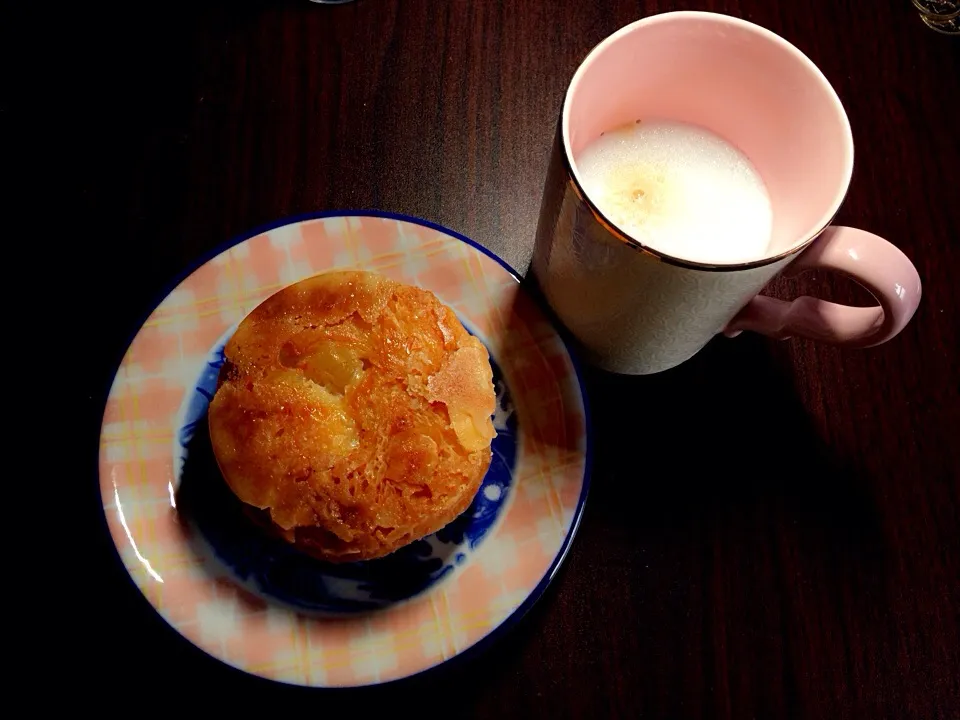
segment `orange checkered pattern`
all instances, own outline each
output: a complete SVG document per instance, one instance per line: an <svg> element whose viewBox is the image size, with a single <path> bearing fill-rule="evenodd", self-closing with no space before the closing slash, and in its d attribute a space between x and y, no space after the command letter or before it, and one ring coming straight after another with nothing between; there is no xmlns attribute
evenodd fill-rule
<svg viewBox="0 0 960 720"><path fill-rule="evenodd" d="M351 216L321 218L278 227L242 242L203 265L171 292L144 324L122 360L106 405L100 444L100 479L104 507L113 539L129 573L158 612L185 637L210 654L244 671L285 682L318 686L354 686L397 679L433 667L477 643L517 609L551 569L573 527L585 481L586 431L583 398L572 362L560 338L503 266L467 243L431 227L386 217ZM218 339L266 297L292 282L335 268L362 268L431 290L468 322L490 348L512 390L520 435L512 496L501 520L458 573L420 596L370 615L333 620L299 614L244 590L200 555L174 505L179 472L174 461L182 405L193 389L207 355Z"/></svg>

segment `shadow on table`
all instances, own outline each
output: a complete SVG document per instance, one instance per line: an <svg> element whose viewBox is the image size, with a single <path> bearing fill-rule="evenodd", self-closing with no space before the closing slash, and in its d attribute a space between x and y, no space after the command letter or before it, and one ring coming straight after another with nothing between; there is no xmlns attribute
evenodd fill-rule
<svg viewBox="0 0 960 720"><path fill-rule="evenodd" d="M619 376L592 369L587 372L596 451L590 512L601 514L603 522L619 523L647 534L657 528L692 525L712 516L775 505L784 517L825 530L839 540L874 542L879 531L872 502L859 483L857 469L830 451L813 425L795 389L792 369L767 339L747 333L735 339L717 338L691 360L676 368L652 376Z"/></svg>

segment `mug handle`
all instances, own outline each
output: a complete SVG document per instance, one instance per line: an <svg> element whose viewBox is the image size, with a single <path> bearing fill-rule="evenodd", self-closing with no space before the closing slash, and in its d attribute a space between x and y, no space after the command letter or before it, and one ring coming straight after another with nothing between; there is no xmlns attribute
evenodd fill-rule
<svg viewBox="0 0 960 720"><path fill-rule="evenodd" d="M722 332L730 338L745 330L750 330L778 339L799 336L841 345L857 347L870 347L886 342L899 333L914 315L921 297L921 282L916 268L900 250L883 238L862 230L840 226L830 226L787 268L786 277L792 277L805 270L818 268L831 270L846 275L867 289L877 300L880 305L869 307L853 307L806 296L789 301L758 295L746 304Z"/></svg>

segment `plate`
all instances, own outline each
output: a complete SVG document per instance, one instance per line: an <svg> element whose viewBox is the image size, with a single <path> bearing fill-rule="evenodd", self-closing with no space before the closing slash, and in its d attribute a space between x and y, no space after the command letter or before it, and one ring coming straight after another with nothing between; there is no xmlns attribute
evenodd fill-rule
<svg viewBox="0 0 960 720"><path fill-rule="evenodd" d="M243 671L281 682L320 687L357 686L388 682L428 670L486 642L529 609L545 589L565 557L582 515L588 484L589 451L587 411L583 387L573 356L507 264L465 237L425 221L389 214L316 215L266 228L236 242L197 268L173 289L147 318L126 351L108 395L101 432L99 463L103 505L112 538L130 576L153 607L181 635L212 656ZM433 291L489 349L497 397L493 461L474 502L462 516L437 533L382 559L341 565L322 564L253 529L218 474L206 428L206 413L223 357L223 347L242 318L267 297L287 285L323 271L349 268L368 270Z"/></svg>

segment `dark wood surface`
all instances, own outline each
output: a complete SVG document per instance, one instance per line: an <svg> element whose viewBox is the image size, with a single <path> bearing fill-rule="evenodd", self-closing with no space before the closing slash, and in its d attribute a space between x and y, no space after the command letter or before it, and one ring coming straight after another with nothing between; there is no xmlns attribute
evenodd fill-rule
<svg viewBox="0 0 960 720"><path fill-rule="evenodd" d="M67 114L60 129L84 254L97 268L84 279L84 301L97 318L84 342L82 438L90 461L76 481L84 486L84 594L94 597L87 615L68 621L79 633L76 663L94 663L90 648L103 652L98 682L86 683L84 702L105 702L115 687L143 688L139 709L166 700L185 711L197 697L246 705L266 698L275 712L358 718L369 710L478 717L573 716L772 718L960 718L960 400L958 396L960 273L960 42L925 29L907 0L877 2L732 0L696 3L559 0L363 0L332 8L291 0L284 2L175 3L118 9L87 3L67 10L59 82ZM554 584L523 622L480 656L395 686L344 692L306 691L251 678L206 657L166 627L127 580L101 523L93 460L105 390L129 338L174 279L217 245L262 223L309 210L371 207L421 216L473 237L523 272L530 257L551 141L566 84L589 49L611 31L644 15L673 9L721 10L762 24L793 42L819 65L847 107L858 148L854 180L838 220L889 237L916 263L924 283L924 299L912 324L892 343L867 351L844 351L803 341L775 342L756 337L717 340L681 368L641 379L589 374L596 449L593 487L579 536ZM834 279L812 276L772 288L781 297L814 292L832 299L861 300L865 295Z"/></svg>

